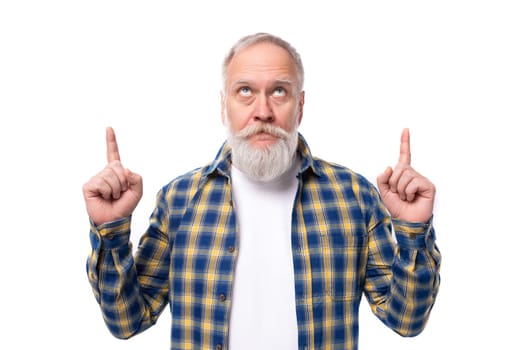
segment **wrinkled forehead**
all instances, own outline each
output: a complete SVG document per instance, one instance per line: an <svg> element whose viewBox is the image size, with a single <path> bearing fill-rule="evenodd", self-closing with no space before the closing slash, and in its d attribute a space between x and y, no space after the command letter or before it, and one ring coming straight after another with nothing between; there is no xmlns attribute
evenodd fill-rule
<svg viewBox="0 0 525 350"><path fill-rule="evenodd" d="M231 58L225 69L225 84L229 85L238 81L248 80L269 81L285 81L293 84L299 87L299 74L298 69L291 55L286 50L279 46L272 43L264 42L239 49Z"/></svg>

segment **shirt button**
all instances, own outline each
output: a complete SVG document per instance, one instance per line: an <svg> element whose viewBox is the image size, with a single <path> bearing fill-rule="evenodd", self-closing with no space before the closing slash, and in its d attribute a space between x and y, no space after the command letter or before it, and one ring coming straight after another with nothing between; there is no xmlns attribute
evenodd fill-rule
<svg viewBox="0 0 525 350"><path fill-rule="evenodd" d="M226 298L225 294L220 294L219 299L221 299L219 300L223 302L227 299Z"/></svg>
<svg viewBox="0 0 525 350"><path fill-rule="evenodd" d="M229 246L228 248L228 252L231 253L233 253L235 251L235 247L233 246Z"/></svg>
<svg viewBox="0 0 525 350"><path fill-rule="evenodd" d="M217 344L216 346L216 350L222 350L222 344Z"/></svg>

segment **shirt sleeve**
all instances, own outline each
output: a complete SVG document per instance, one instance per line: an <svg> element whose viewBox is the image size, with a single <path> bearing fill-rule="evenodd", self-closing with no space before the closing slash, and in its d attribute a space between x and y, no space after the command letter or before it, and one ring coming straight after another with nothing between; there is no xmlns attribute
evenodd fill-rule
<svg viewBox="0 0 525 350"><path fill-rule="evenodd" d="M167 237L162 230L162 211L157 207L151 217L147 232L141 237L139 246L134 257L130 240L130 217L101 225L97 227L91 224L90 237L92 249L87 261L87 274L96 300L100 306L107 327L116 338L126 339L154 325L167 303L168 291L169 246Z"/></svg>
<svg viewBox="0 0 525 350"><path fill-rule="evenodd" d="M413 223L396 220L392 220L386 215L382 221L371 229L369 233L369 250L365 288L365 292L374 313L381 321L396 332L403 336L414 336L422 332L427 322L438 292L440 281L439 272L441 257L439 250L435 243L435 235L432 219L425 223ZM395 232L395 241L392 235L392 227Z"/></svg>

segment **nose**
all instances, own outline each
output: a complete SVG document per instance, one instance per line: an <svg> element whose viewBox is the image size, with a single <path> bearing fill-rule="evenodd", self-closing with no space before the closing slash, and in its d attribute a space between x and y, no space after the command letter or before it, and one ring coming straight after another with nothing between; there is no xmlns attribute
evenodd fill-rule
<svg viewBox="0 0 525 350"><path fill-rule="evenodd" d="M267 122L273 122L275 118L273 112L272 108L269 102L269 100L266 96L262 95L257 99L254 112L254 118L256 121L269 123Z"/></svg>

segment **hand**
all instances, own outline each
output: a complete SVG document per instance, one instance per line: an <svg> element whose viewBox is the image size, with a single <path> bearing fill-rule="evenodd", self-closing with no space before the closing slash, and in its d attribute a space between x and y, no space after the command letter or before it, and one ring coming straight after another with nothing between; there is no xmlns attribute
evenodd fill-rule
<svg viewBox="0 0 525 350"><path fill-rule="evenodd" d="M380 193L384 203L393 218L411 222L426 222L432 217L436 189L433 183L417 172L411 166L410 137L408 128L402 131L399 161L393 170L390 166L385 171L377 177L377 182Z"/></svg>
<svg viewBox="0 0 525 350"><path fill-rule="evenodd" d="M97 226L103 223L110 222L130 215L138 204L142 196L143 189L141 176L130 171L122 166L117 143L114 131L111 127L106 128L107 160L108 163L104 169L96 175L91 178L83 187L83 193L88 214L93 221Z"/></svg>

